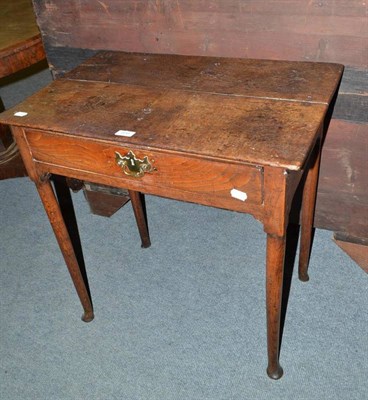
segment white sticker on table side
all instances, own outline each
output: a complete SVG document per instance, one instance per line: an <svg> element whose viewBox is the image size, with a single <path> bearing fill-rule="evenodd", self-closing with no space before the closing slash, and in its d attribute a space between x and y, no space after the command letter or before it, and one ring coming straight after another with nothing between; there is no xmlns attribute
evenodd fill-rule
<svg viewBox="0 0 368 400"><path fill-rule="evenodd" d="M248 196L247 197L247 193L243 192L234 188L230 191L230 193L232 197L237 199L243 201L247 200Z"/></svg>
<svg viewBox="0 0 368 400"><path fill-rule="evenodd" d="M127 137L131 137L135 135L136 132L127 130L119 130L113 135L118 136Z"/></svg>
<svg viewBox="0 0 368 400"><path fill-rule="evenodd" d="M27 112L17 111L19 112L15 112L14 115L15 116L19 117L23 117L29 114Z"/></svg>

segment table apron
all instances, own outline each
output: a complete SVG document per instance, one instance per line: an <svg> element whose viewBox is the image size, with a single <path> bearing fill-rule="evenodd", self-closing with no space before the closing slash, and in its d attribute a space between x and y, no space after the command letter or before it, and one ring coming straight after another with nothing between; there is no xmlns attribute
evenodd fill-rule
<svg viewBox="0 0 368 400"><path fill-rule="evenodd" d="M156 150L136 148L133 145L129 147L122 145L90 140L40 131L24 130L38 174L52 173L112 186L135 190L150 194L252 214L257 217L262 214L263 202L263 168L256 166L237 163L204 159L194 155L185 155L174 153L161 152ZM156 170L147 173L140 177L133 177L125 174L121 167L116 163L116 151L125 156L129 151L133 151L137 158L142 159L147 156Z"/></svg>

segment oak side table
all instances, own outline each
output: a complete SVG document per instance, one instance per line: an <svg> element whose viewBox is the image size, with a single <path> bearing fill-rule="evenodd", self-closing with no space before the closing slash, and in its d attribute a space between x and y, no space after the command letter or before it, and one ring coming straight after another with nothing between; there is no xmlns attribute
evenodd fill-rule
<svg viewBox="0 0 368 400"><path fill-rule="evenodd" d="M267 238L266 261L266 291L268 362L267 374L275 380L283 374L279 361L280 317L287 227L292 200L299 184L303 185L299 278L308 281L308 267L322 139L329 109L341 78L343 67L337 64L124 53L120 52L100 52L61 79L54 82L16 107L0 115L0 122L10 125L30 177L36 185L84 309L83 321L91 321L94 316L89 290L74 251L64 219L49 180L52 174L128 189L133 193L141 192L251 214L263 224Z"/></svg>

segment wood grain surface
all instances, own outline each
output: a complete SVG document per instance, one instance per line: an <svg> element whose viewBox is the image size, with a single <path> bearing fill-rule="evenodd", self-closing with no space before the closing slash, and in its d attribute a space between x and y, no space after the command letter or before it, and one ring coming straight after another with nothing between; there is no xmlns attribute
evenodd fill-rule
<svg viewBox="0 0 368 400"><path fill-rule="evenodd" d="M99 184L128 189L144 248L150 244L142 192L251 214L261 222L267 235L266 288L268 376L273 379L280 379L284 373L279 361L283 283L287 229L295 194L302 181L301 228L299 270L300 279L307 280L310 255L320 156L324 127L329 121L329 103L334 97L343 69L340 64L298 63L228 59L217 60L194 57L151 56L124 54L114 55L102 53L99 68L92 59L89 66L95 69L92 81L71 76L54 82L16 107L0 115L0 121L11 125L30 177L35 183L59 244L84 310L83 320L87 322L94 318L92 303L84 266L78 258L68 233L75 231L67 226L61 206L52 189L50 177L56 174L81 181L85 180Z"/></svg>
<svg viewBox="0 0 368 400"><path fill-rule="evenodd" d="M6 1L2 0L0 3L1 10L0 15L0 24L1 28L0 41L0 78L11 74L45 59L46 55L42 44L41 37L36 21L33 9L30 2L26 0Z"/></svg>
<svg viewBox="0 0 368 400"><path fill-rule="evenodd" d="M10 111L1 117L10 124L40 129L48 129L51 125L53 130L75 135L93 137L100 140L119 142L127 146L184 152L214 158L221 152L223 158L232 161L258 165L269 165L283 167L293 170L302 169L315 139L328 107L327 103L338 84L343 67L336 64L296 63L293 69L289 63L270 61L236 60L232 63L225 59L221 62L211 60L207 61L200 57L189 58L185 67L175 69L183 60L169 56L151 56L153 68L147 67L146 58L122 53L118 57L120 65L130 64L126 72L116 64L110 73L107 68L97 69L96 76L102 75L93 81L67 79L59 80L22 103L22 111L29 113L25 118L14 117ZM131 139L113 136L119 129L137 132ZM155 66L158 62L162 65L159 73L168 77L163 83L155 73ZM109 64L110 54L103 53L101 65ZM323 84L319 87L321 74L317 71L326 72ZM256 69L264 71L256 73ZM323 90L324 94L316 94Z"/></svg>
<svg viewBox="0 0 368 400"><path fill-rule="evenodd" d="M134 1L124 0L120 1L106 0L99 2L78 2L71 0L55 0L51 1L34 0L40 25L44 27L45 42L51 47L69 47L91 49L104 49L161 53L168 53L258 58L297 59L336 62L361 67L366 63L366 55L361 50L366 47L367 29L366 4L358 0L332 2L317 0L310 1L290 0L285 6L285 1L251 0L223 0L219 1L207 0L198 1L184 0L175 1L165 0Z"/></svg>
<svg viewBox="0 0 368 400"><path fill-rule="evenodd" d="M348 154L361 153L365 147L358 144L367 126L368 86L368 17L368 3L358 0L327 1L323 0L272 0L154 0L83 2L72 0L33 0L51 68L56 76L62 75L99 50L119 50L137 52L160 53L265 59L278 59L308 61L337 62L346 66L333 115L333 123L327 135L322 162L321 176L315 223L318 227L342 231L352 230L368 235L367 229L362 229L361 215L365 212L364 205L368 203L368 188L362 193L356 191L350 181L349 174L341 173L346 163L344 157L336 157L336 152ZM351 164L354 176L362 176L367 169L365 162ZM347 187L351 189L350 193L345 192ZM352 129L360 134L352 134Z"/></svg>

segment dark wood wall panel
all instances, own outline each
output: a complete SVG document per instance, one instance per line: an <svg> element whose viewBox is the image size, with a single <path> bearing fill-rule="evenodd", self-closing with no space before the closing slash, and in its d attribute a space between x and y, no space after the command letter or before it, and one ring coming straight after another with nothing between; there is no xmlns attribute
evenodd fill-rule
<svg viewBox="0 0 368 400"><path fill-rule="evenodd" d="M315 226L337 231L348 232L350 236L368 238L368 125L336 120L332 120L326 138L322 158L321 169L318 192Z"/></svg>
<svg viewBox="0 0 368 400"><path fill-rule="evenodd" d="M334 111L334 118L339 119L353 121L363 123L368 123L368 69L360 69L347 66L345 69L339 92L339 94Z"/></svg>
<svg viewBox="0 0 368 400"><path fill-rule="evenodd" d="M259 0L255 1L239 0L206 1L184 0L151 0L139 1L127 0L83 1L63 0L45 1L35 0L38 19L47 44L51 47L66 47L189 54L284 59L301 59L315 61L330 61L360 67L367 63L367 10L362 1L353 0L345 1L315 1L293 0L285 1Z"/></svg>
<svg viewBox="0 0 368 400"><path fill-rule="evenodd" d="M105 49L157 53L168 53L330 62L337 62L346 65L330 128L325 143L318 196L316 222L317 226L362 237L368 237L367 227L368 223L367 145L368 129L368 2L359 0L103 0L99 1L79 0L33 0L49 63L55 75L61 74L76 65L99 49Z"/></svg>

